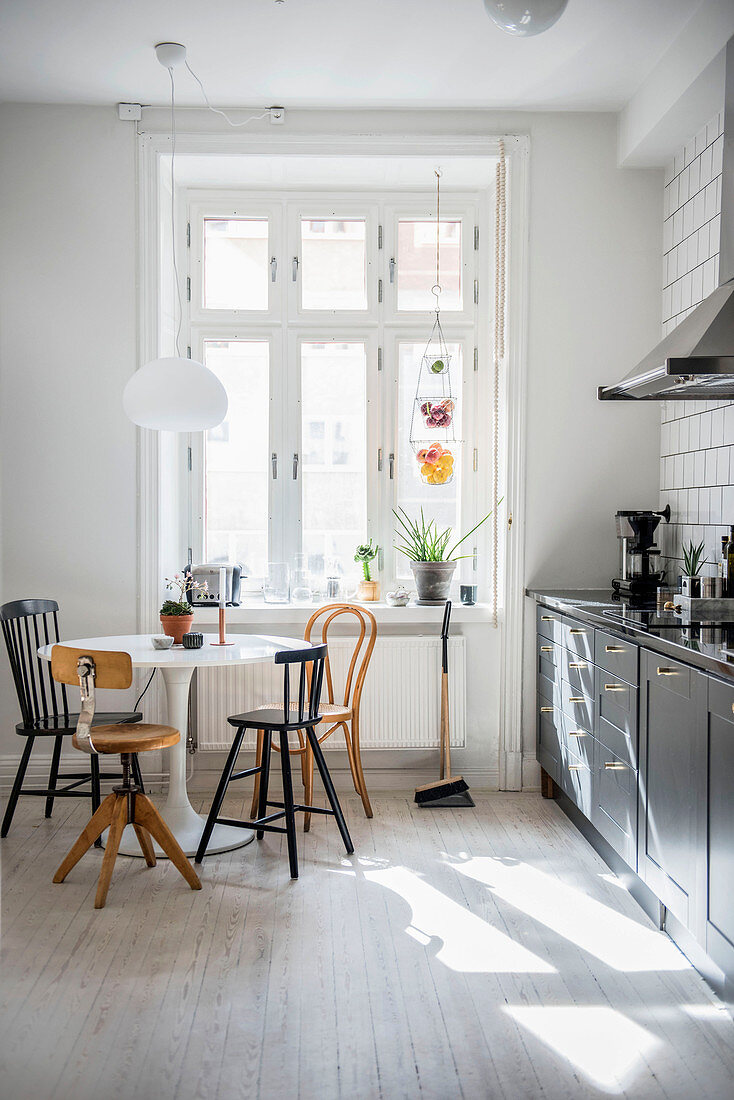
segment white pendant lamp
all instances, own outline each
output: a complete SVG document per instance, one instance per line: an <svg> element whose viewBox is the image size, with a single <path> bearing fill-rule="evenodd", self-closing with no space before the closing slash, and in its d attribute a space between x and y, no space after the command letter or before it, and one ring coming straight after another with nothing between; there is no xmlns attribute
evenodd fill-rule
<svg viewBox="0 0 734 1100"><path fill-rule="evenodd" d="M182 310L175 250L174 183L175 148L175 92L173 68L186 62L186 48L178 43L163 43L156 46L156 54L161 64L168 69L171 85L171 240L175 280L179 304L179 320L176 335L176 356L159 358L147 363L136 372L126 385L123 394L123 407L126 414L135 424L148 429L187 432L206 430L220 424L227 414L228 400L225 388L213 372L200 362L179 355L179 342Z"/></svg>
<svg viewBox="0 0 734 1100"><path fill-rule="evenodd" d="M498 27L513 36L528 37L542 33L554 25L563 13L569 0L484 0L484 6L489 16Z"/></svg>

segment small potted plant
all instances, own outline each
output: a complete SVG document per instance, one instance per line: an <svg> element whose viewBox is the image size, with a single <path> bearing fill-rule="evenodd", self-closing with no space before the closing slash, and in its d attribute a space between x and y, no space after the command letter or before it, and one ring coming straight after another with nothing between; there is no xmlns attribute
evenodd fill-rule
<svg viewBox="0 0 734 1100"><path fill-rule="evenodd" d="M401 544L395 544L395 549L407 557L416 582L418 603L422 605L442 604L448 597L457 561L463 556L454 556L454 551L490 517L492 510L468 532L449 547L451 540L452 528L439 531L434 519L426 522L422 508L419 520L413 521L402 508L393 512L402 529L397 532Z"/></svg>
<svg viewBox="0 0 734 1100"><path fill-rule="evenodd" d="M193 622L193 608L187 599L188 593L194 590L200 590L204 593L209 590L206 582L201 583L193 580L190 572L176 573L173 578L166 578L166 589L178 592L178 599L169 599L164 601L160 611L160 620L164 634L173 638L175 644L182 644L183 635L189 632Z"/></svg>
<svg viewBox="0 0 734 1100"><path fill-rule="evenodd" d="M707 563L704 557L704 540L697 545L691 539L688 544L683 547L684 572L681 578L681 589L683 594L691 598L699 598L701 594L701 578L699 574L702 565Z"/></svg>
<svg viewBox="0 0 734 1100"><path fill-rule="evenodd" d="M359 582L357 592L357 598L365 602L373 602L379 600L379 583L371 579L370 570L370 564L377 556L380 547L372 545L371 538L367 544L358 545L353 560L362 565L364 579Z"/></svg>

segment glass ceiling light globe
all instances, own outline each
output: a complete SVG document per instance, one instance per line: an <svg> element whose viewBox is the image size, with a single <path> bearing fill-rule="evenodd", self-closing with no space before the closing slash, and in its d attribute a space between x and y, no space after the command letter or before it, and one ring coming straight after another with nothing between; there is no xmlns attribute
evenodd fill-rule
<svg viewBox="0 0 734 1100"><path fill-rule="evenodd" d="M178 357L165 357L148 362L130 378L123 391L123 407L126 414L137 425L148 429L187 432L205 430L216 426L224 420L228 409L228 400L225 388L213 372L201 363L191 359Z"/></svg>
<svg viewBox="0 0 734 1100"><path fill-rule="evenodd" d="M566 8L568 0L484 0L484 6L489 16L498 27L514 36L527 37L539 34L547 30L556 23Z"/></svg>

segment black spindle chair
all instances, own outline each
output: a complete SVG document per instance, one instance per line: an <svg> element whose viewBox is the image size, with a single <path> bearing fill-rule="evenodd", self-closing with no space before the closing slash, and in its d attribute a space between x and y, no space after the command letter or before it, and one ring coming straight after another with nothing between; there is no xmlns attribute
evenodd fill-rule
<svg viewBox="0 0 734 1100"><path fill-rule="evenodd" d="M98 757L91 756L89 771L59 774L61 753L64 738L74 735L79 714L69 712L66 688L63 684L59 690L51 674L51 664L38 656L39 646L59 642L58 605L56 601L44 599L23 599L0 605L0 623L8 653L12 676L20 707L21 722L16 725L16 733L26 740L0 830L0 836L4 838L9 831L19 796L24 795L45 797L45 818L51 817L54 799L58 797L90 797L93 812L100 806L100 779L122 779L122 771L100 772ZM35 741L38 736L54 738L48 788L25 788L23 783ZM95 718L95 724L139 722L142 718L141 712L99 713ZM142 784L136 755L132 764L136 781ZM88 782L90 790L78 790Z"/></svg>
<svg viewBox="0 0 734 1100"><path fill-rule="evenodd" d="M354 850L344 817L314 729L321 720L319 708L327 646L323 644L300 650L279 651L274 658L274 663L284 665L283 708L268 707L229 717L228 721L237 731L212 804L195 858L199 864L205 854L214 826L218 824L255 829L258 840L262 838L265 831L286 833L291 877L298 878L298 869L295 813L300 811L323 814L335 817L347 853L351 854ZM331 809L294 803L288 740L288 734L305 730ZM258 816L253 821L242 821L218 816L230 782L256 774L260 775ZM235 772L235 765L245 733L250 728L262 733L262 757L259 766ZM271 801L268 797L272 735L279 734L283 790L283 801ZM297 704L290 701L290 665L300 665ZM273 824L280 819L285 819L285 827ZM268 814L268 807L276 807L276 812Z"/></svg>

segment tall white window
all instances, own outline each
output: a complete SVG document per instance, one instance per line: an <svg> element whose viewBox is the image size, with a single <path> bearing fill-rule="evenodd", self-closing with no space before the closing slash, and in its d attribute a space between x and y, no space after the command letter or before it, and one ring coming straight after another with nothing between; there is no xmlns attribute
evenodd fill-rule
<svg viewBox="0 0 734 1100"><path fill-rule="evenodd" d="M411 576L407 561L394 551L394 507L416 517L420 512L461 534L488 511L490 411L480 412L482 370L489 371L487 346L491 322L488 304L479 309L482 292L481 201L477 194L443 194L439 235L441 270L441 319L452 363L452 384L457 396L454 476L444 485L425 484L409 436L419 366L434 320L436 229L430 194L230 194L186 192L189 227L189 324L191 354L205 362L221 379L229 395L228 417L219 427L187 441L190 451L190 542L194 560L240 562L247 573L246 589L258 591L269 561L291 562L302 552L315 575L337 563L346 577L355 577L354 548L370 538L381 547L377 567L384 587ZM482 585L488 566L479 567L489 532L481 532L467 543L462 577Z"/></svg>

